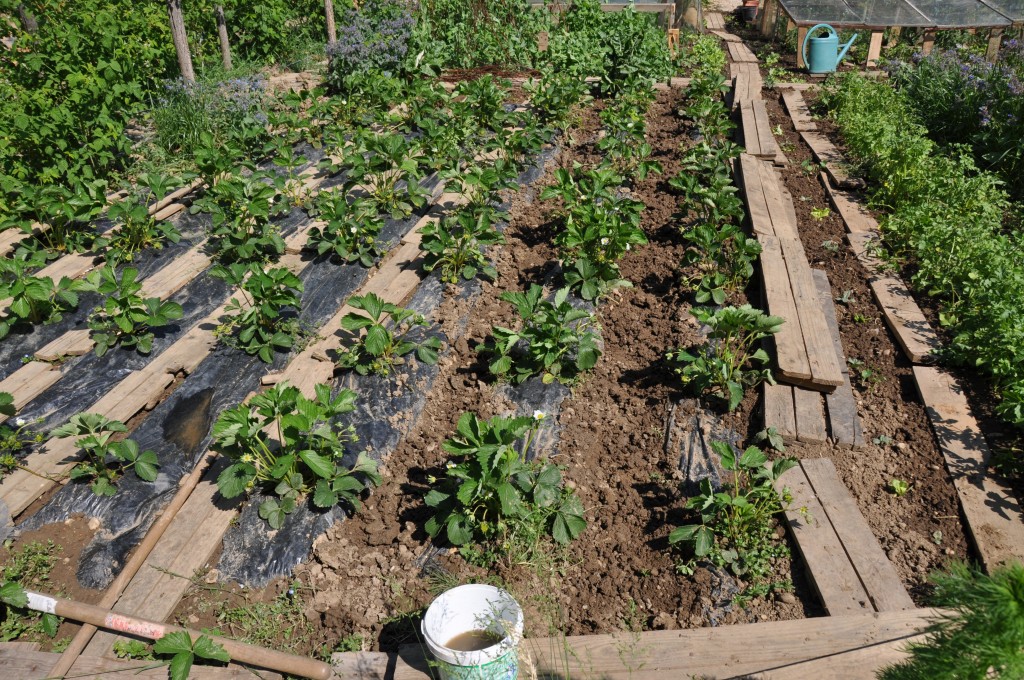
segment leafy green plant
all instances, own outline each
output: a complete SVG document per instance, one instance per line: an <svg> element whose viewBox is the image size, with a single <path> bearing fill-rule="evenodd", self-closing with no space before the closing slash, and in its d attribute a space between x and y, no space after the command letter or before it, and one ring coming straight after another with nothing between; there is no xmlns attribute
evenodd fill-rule
<svg viewBox="0 0 1024 680"><path fill-rule="evenodd" d="M384 223L373 204L365 199L357 198L351 201L341 192L320 192L315 201L317 217L327 224L310 228L306 248L313 249L320 255L331 253L345 262L359 262L365 267L372 267L379 259L382 253L378 238Z"/></svg>
<svg viewBox="0 0 1024 680"><path fill-rule="evenodd" d="M344 368L353 369L363 376L372 373L388 376L396 367L404 362L404 357L412 353L422 362L431 365L437 364L441 341L436 337L430 335L417 343L408 336L416 328L429 327L429 322L420 314L387 302L372 292L364 295L350 297L347 304L366 313L351 312L341 319L341 327L349 332L366 332L350 346L339 351L338 365Z"/></svg>
<svg viewBox="0 0 1024 680"><path fill-rule="evenodd" d="M180 232L168 220L156 221L149 214L147 205L134 197L115 203L110 208L108 216L115 224L115 228L97 238L92 247L102 253L107 262L115 265L133 261L137 253L148 248L161 249L165 242L177 243L181 238Z"/></svg>
<svg viewBox="0 0 1024 680"><path fill-rule="evenodd" d="M137 281L138 271L130 267L124 269L119 277L116 270L110 264L89 274L86 280L90 290L107 296L103 304L91 313L88 321L97 356L102 356L111 348L118 345L134 349L143 354L149 354L155 335L152 329L164 326L171 321L182 317L183 310L180 304L154 297L144 299L138 294L143 285Z"/></svg>
<svg viewBox="0 0 1024 680"><path fill-rule="evenodd" d="M574 108L583 101L586 94L586 84L583 80L561 71L553 69L546 69L539 80L529 80L523 86L529 97L530 104L541 125L557 130L563 130L567 128Z"/></svg>
<svg viewBox="0 0 1024 680"><path fill-rule="evenodd" d="M889 483L889 488L892 492L892 493L898 497L903 497L911 490L912 484L904 480L896 478L893 478Z"/></svg>
<svg viewBox="0 0 1024 680"><path fill-rule="evenodd" d="M739 226L728 222L717 227L707 223L703 223L684 233L684 240L689 244L683 262L697 267L697 272L690 280L695 287L695 298L697 303L704 304L710 301L720 305L724 303L729 294L742 289L753 274L755 262L761 251L760 243L754 238L748 237Z"/></svg>
<svg viewBox="0 0 1024 680"><path fill-rule="evenodd" d="M140 640L128 639L119 639L114 642L113 649L114 655L119 659L156 660L153 653L152 646Z"/></svg>
<svg viewBox="0 0 1024 680"><path fill-rule="evenodd" d="M797 464L796 459L784 458L770 462L759 448L751 446L740 454L727 442L713 441L710 446L719 457L725 470L732 473L732 481L721 491L716 493L707 477L700 484L701 492L687 501L686 507L700 513L700 523L679 526L670 533L669 544L685 543L691 546L696 557L727 569L749 581L759 581L770 575L772 559L787 554L785 546L777 541L773 524L773 517L784 509L785 495L776 490L775 485L781 475Z"/></svg>
<svg viewBox="0 0 1024 680"><path fill-rule="evenodd" d="M650 159L653 150L645 137L647 109L654 98L653 86L646 82L641 85L621 92L600 114L605 134L597 143L597 148L606 154L606 159L612 163L618 172L642 181L651 173L661 174L662 170L660 163Z"/></svg>
<svg viewBox="0 0 1024 680"><path fill-rule="evenodd" d="M421 178L419 161L420 151L414 143L397 133L380 134L366 129L356 133L353 146L344 154L343 165L348 170L347 189L358 187L364 190L380 212L388 214L395 219L401 219L410 215L415 209L424 205L428 194L418 183Z"/></svg>
<svg viewBox="0 0 1024 680"><path fill-rule="evenodd" d="M67 312L76 309L79 303L79 293L85 289L84 282L63 277L56 283L50 278L33 276L30 272L39 264L38 260L20 255L10 258L0 258L0 297L11 299L7 313L0 320L0 338L6 337L15 326L22 323L35 324L51 324L59 322Z"/></svg>
<svg viewBox="0 0 1024 680"><path fill-rule="evenodd" d="M761 367L770 362L767 353L757 346L761 340L779 331L783 321L780 317L767 315L747 304L740 307L727 307L716 310L697 308L691 310L691 314L700 322L709 327L708 342L705 346L691 350L677 349L668 353L667 358L677 365L674 369L684 384L699 394L709 394L726 402L729 411L734 410L742 400L746 389L765 381L774 384L770 369Z"/></svg>
<svg viewBox="0 0 1024 680"><path fill-rule="evenodd" d="M275 530L281 527L287 515L294 511L300 501L312 491L312 504L318 508L330 508L342 501L355 511L360 508L359 497L367 483L377 486L380 482L376 462L361 451L352 467L344 466L345 448L357 442L354 427L337 425L337 417L354 410L357 396L352 390L342 390L333 398L329 385L316 385L314 399L306 398L298 388L281 383L252 398L250 402L223 411L214 425L213 434L216 449L235 461L219 475L217 482L220 493L226 498L235 498L259 486L275 496L261 502L258 514Z"/></svg>
<svg viewBox="0 0 1024 680"><path fill-rule="evenodd" d="M153 643L153 652L158 655L170 655L169 670L170 680L188 680L192 666L196 659L215 661L226 663L230 661L230 657L222 645L205 635L200 635L194 642L189 633L183 630L168 632Z"/></svg>
<svg viewBox="0 0 1024 680"><path fill-rule="evenodd" d="M910 658L884 669L876 676L881 680L955 680L961 678L984 678L992 676L1002 678L1024 677L1024 567L1015 562L997 568L989 575L961 563L950 564L947 572L932 574L931 579L935 585L933 604L947 610L931 618L923 641L910 643L908 647Z"/></svg>
<svg viewBox="0 0 1024 680"><path fill-rule="evenodd" d="M458 421L456 435L444 442L443 447L455 460L446 467L446 477L438 481L425 497L426 505L437 510L424 527L431 536L443 534L453 545L464 546L472 542L493 543L505 551L513 544L533 546L541 536L550 535L558 544L567 544L581 533L586 525L581 502L575 492L565 488L559 467L547 460L529 460L529 452L541 421L540 417L494 418L482 420L472 413L464 413Z"/></svg>
<svg viewBox="0 0 1024 680"><path fill-rule="evenodd" d="M568 301L569 288L563 288L556 292L552 303L542 299L543 289L534 283L526 293L507 291L500 296L502 300L515 305L523 326L517 331L501 327L493 327L491 341L477 345L477 351L493 356L487 367L493 375L519 383L538 375L544 383L558 382L571 385L584 372L594 367L601 353L598 345L600 338L596 328L596 319L592 313L573 307Z"/></svg>
<svg viewBox="0 0 1024 680"><path fill-rule="evenodd" d="M241 280L239 297L232 297L225 309L228 318L216 329L217 335L227 344L252 355L258 355L261 360L267 363L271 363L275 351L291 349L302 334L301 326L294 313L302 306L299 296L303 289L301 279L286 268L281 267L265 270L256 267L250 268L237 264L227 267L219 266L213 270L213 275L235 282Z"/></svg>
<svg viewBox="0 0 1024 680"><path fill-rule="evenodd" d="M440 268L442 282L455 284L461 279L471 280L480 274L491 280L497 279L497 271L486 257L484 249L490 246L506 243L504 237L493 224L494 211L487 209L473 210L467 208L428 224L419 231L423 235L419 246L424 253L424 270L429 272Z"/></svg>
<svg viewBox="0 0 1024 680"><path fill-rule="evenodd" d="M641 214L645 207L641 202L617 196L614 188L624 180L613 168L603 167L585 171L576 166L572 171L563 168L556 171L556 183L544 189L540 195L543 200L561 198L564 206L561 211L565 226L555 239L564 263L566 283L586 300L596 300L618 287L628 287L631 283L621 278L618 261L632 246L646 244L648 240L640 226Z"/></svg>
<svg viewBox="0 0 1024 680"><path fill-rule="evenodd" d="M785 447L784 440L782 436L775 427L768 427L755 434L754 441L761 444L765 447L780 452L785 452Z"/></svg>
<svg viewBox="0 0 1024 680"><path fill-rule="evenodd" d="M271 223L270 217L289 207L285 201L281 201L276 188L261 175L254 174L249 176L231 175L220 179L199 199L192 205L191 212L209 212L212 217L212 228L210 232L210 243L217 256L217 260L224 264L274 261L284 253L285 245L276 226Z"/></svg>
<svg viewBox="0 0 1024 680"><path fill-rule="evenodd" d="M16 640L30 641L56 637L61 619L53 614L36 612L28 609L27 589L48 589L52 587L50 577L62 547L52 542L31 541L14 550L8 545L4 545L5 561L1 571L0 600L4 616L0 626L0 641L5 642Z"/></svg>
<svg viewBox="0 0 1024 680"><path fill-rule="evenodd" d="M114 435L127 432L125 424L96 413L80 413L71 417L67 423L52 430L51 436L60 438L79 437L74 444L84 452L84 458L71 470L70 479L91 481L92 493L103 496L113 496L116 492L116 481L130 470L142 481L152 482L157 479L158 458L153 451L141 451L135 440L127 439L112 441Z"/></svg>

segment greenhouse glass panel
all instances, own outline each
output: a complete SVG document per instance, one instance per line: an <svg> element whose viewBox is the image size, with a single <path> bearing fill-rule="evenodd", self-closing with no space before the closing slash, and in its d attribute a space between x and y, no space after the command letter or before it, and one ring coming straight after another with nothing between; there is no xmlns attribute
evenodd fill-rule
<svg viewBox="0 0 1024 680"><path fill-rule="evenodd" d="M787 14L798 24L828 23L833 24L848 24L857 22L858 18L842 0L780 0L783 7Z"/></svg>
<svg viewBox="0 0 1024 680"><path fill-rule="evenodd" d="M933 27L944 28L960 28L1002 26L1009 25L1009 21L1002 15L978 0L909 0L919 11L929 18Z"/></svg>
<svg viewBox="0 0 1024 680"><path fill-rule="evenodd" d="M858 17L860 23L866 26L879 27L899 26L912 27L923 27L932 25L928 18L908 3L901 0L846 0L846 3Z"/></svg>
<svg viewBox="0 0 1024 680"><path fill-rule="evenodd" d="M1020 22L1024 22L1024 0L984 0L985 4L995 9L1016 23Z"/></svg>

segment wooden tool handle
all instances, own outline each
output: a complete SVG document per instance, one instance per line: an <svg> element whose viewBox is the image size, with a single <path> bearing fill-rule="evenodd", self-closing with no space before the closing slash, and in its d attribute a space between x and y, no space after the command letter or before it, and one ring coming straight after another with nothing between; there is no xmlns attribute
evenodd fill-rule
<svg viewBox="0 0 1024 680"><path fill-rule="evenodd" d="M206 634L199 631L133 617L100 607L29 591L29 608L121 633L156 640L169 633L185 630L193 639ZM223 646L233 661L316 680L330 680L334 672L330 665L314 659L276 651L217 636L207 635Z"/></svg>

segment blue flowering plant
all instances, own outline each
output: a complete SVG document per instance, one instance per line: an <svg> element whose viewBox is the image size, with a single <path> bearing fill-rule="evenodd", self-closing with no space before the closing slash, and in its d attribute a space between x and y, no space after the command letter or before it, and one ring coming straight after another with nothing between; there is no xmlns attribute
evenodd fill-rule
<svg viewBox="0 0 1024 680"><path fill-rule="evenodd" d="M344 12L337 22L338 40L327 45L329 68L327 83L338 92L348 92L361 81L360 77L372 74L379 74L387 76L403 76L406 72L407 57L414 21L406 6L394 0L366 0L358 9L350 8Z"/></svg>

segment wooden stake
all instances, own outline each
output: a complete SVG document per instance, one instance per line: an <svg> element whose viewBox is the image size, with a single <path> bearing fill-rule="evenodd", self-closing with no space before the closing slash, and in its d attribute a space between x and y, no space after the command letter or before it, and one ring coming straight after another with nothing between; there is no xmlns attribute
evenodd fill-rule
<svg viewBox="0 0 1024 680"><path fill-rule="evenodd" d="M104 609L112 609L133 578L146 561L150 554L196 486L214 458L214 454L207 454L191 473L180 481L180 486L178 491L153 525L118 576L111 584L97 606ZM49 675L55 677L62 677L68 673L97 630L96 626L86 623L77 633L60 657Z"/></svg>
<svg viewBox="0 0 1024 680"><path fill-rule="evenodd" d="M923 37L921 53L926 56L930 54L934 47L937 32L934 30L925 30Z"/></svg>
<svg viewBox="0 0 1024 680"><path fill-rule="evenodd" d="M181 6L181 0L167 0L167 4L173 41L177 56L182 77L186 82L195 83L195 74L193 68Z"/></svg>
<svg viewBox="0 0 1024 680"><path fill-rule="evenodd" d="M869 68L877 66L882 46L883 36L883 31L872 31L870 38L869 47L867 57L866 66Z"/></svg>
<svg viewBox="0 0 1024 680"><path fill-rule="evenodd" d="M988 41L987 56L987 61L994 63L998 56L1001 45L1001 40L1003 32L1003 29L999 28L992 28L990 31L990 36Z"/></svg>
<svg viewBox="0 0 1024 680"><path fill-rule="evenodd" d="M332 0L324 0L326 22L326 26L328 43L333 43L337 41L336 27Z"/></svg>
<svg viewBox="0 0 1024 680"><path fill-rule="evenodd" d="M153 640L157 640L170 633L186 631L194 641L204 633L198 631L132 617L112 612L104 608L30 591L28 608L129 635ZM233 661L249 665L316 680L330 680L334 671L328 664L311 658L298 656L264 648L213 635L206 636L223 646Z"/></svg>
<svg viewBox="0 0 1024 680"><path fill-rule="evenodd" d="M223 66L226 71L232 71L232 62L224 11L222 5L216 5L215 10L216 20Z"/></svg>

